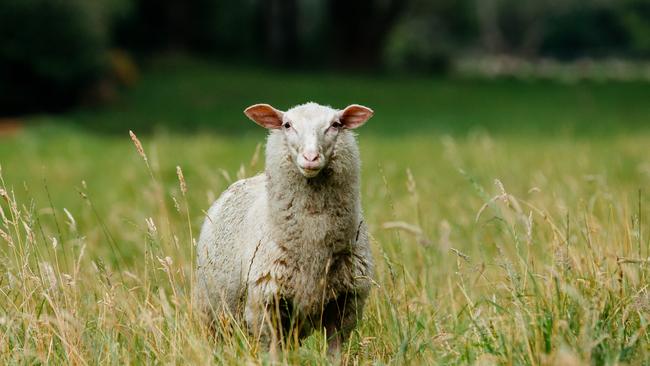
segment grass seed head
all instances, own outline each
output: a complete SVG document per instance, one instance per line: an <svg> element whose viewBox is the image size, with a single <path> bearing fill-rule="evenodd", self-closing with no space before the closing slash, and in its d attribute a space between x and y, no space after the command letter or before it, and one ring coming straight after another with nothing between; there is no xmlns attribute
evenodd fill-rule
<svg viewBox="0 0 650 366"><path fill-rule="evenodd" d="M187 191L187 187L186 183L182 170L180 166L176 166L176 170L180 186L181 191L183 195L185 195Z"/></svg>
<svg viewBox="0 0 650 366"><path fill-rule="evenodd" d="M42 277L43 286L47 290L53 290L57 288L57 279L53 268L50 263L46 262L40 262L39 265Z"/></svg>
<svg viewBox="0 0 650 366"><path fill-rule="evenodd" d="M68 209L64 207L63 210L65 214L68 219L68 221L67 223L70 229L70 231L75 232L76 232L77 228L76 221Z"/></svg>
<svg viewBox="0 0 650 366"><path fill-rule="evenodd" d="M129 129L129 134L134 144L139 155L143 158L145 162L148 162L148 159L145 153L142 145L140 141L134 133L130 130Z"/></svg>
<svg viewBox="0 0 650 366"><path fill-rule="evenodd" d="M11 237L1 229L0 230L0 238L1 238L7 242L9 246L13 248L13 241Z"/></svg>
<svg viewBox="0 0 650 366"><path fill-rule="evenodd" d="M148 230L151 235L155 235L157 232L157 228L153 220L154 219L150 217L146 219L145 219L148 229Z"/></svg>
<svg viewBox="0 0 650 366"><path fill-rule="evenodd" d="M174 204L174 209L175 207L176 211L180 213L181 211L180 205L178 201L174 195L172 193L171 197Z"/></svg>

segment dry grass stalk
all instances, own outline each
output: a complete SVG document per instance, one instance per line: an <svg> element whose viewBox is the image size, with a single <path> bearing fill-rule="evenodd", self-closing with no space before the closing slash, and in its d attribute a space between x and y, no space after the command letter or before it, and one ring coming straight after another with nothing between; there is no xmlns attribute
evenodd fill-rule
<svg viewBox="0 0 650 366"><path fill-rule="evenodd" d="M406 232L415 236L417 241L419 244L427 246L431 244L431 240L425 235L423 231L419 226L401 221L391 221L382 223L381 228L388 230L400 230Z"/></svg>
<svg viewBox="0 0 650 366"><path fill-rule="evenodd" d="M573 144L548 150L548 157L538 155L540 144L527 148L530 154L517 155L496 140L485 160L483 148L461 139L454 141L456 162L465 162L482 181L491 181L493 164L501 171L512 170L512 187L542 186L516 197L495 181L496 197L435 177L457 174L457 167L442 162L433 173L415 164L407 179L407 192L401 192L403 169L387 163L381 177L369 174L363 186L377 267L376 285L358 329L342 355L343 364L395 363L400 364L585 364L600 363L642 364L649 358L647 280L650 276L647 248L636 248L626 201L629 188L638 185L635 174L617 176L609 171L600 183L585 186L584 173L619 164L594 148L585 153ZM193 244L186 246L205 205L207 183L198 180L191 193L185 184L185 215L159 216L161 196L170 205L167 193L184 179L177 168L178 182L166 175L158 195L149 194L150 186L140 186L115 174L103 197L96 192L97 208L76 197L66 201L65 187L51 186L55 205L65 207L60 236L50 205L23 189L19 180L0 184L0 331L0 364L48 363L71 364L119 363L204 364L262 364L271 358L248 333L242 320L227 316L211 330L194 317L190 298L193 268ZM288 364L327 364L324 335L318 332L301 347L278 349L277 361ZM429 225L437 225L437 242L451 252L444 255L432 248L404 245L390 229L421 237ZM554 261L554 249L563 246L567 237L572 242L566 253L571 260L570 272ZM494 219L476 226L476 212L494 208ZM553 222L563 222L567 211L579 218L568 229ZM165 165L166 145L160 144L162 171L172 171L176 165ZM215 192L225 188L218 172L211 172L206 182L219 182ZM69 267L56 261L65 249L74 261ZM569 151L585 157L581 165L565 157ZM365 168L373 172L373 155L368 153ZM638 220L639 232L648 232L647 220ZM151 237L146 232L170 231L171 235ZM112 244L124 251L124 258L110 251ZM426 189L422 185L431 181L441 182ZM632 161L637 155L621 148ZM422 216L414 211L414 195ZM545 174L527 174L537 167ZM121 193L129 196L112 196L112 188ZM518 240L536 245L516 246ZM629 144L640 151L647 145ZM513 155L522 160L510 166ZM531 181L515 181L531 175ZM88 180L96 190L100 183ZM642 217L649 217L644 204Z"/></svg>

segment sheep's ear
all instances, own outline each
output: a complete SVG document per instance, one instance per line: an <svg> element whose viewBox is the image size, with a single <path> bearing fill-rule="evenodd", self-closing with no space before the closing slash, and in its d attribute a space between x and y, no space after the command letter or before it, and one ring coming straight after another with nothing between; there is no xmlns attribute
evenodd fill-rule
<svg viewBox="0 0 650 366"><path fill-rule="evenodd" d="M245 109L244 114L253 121L259 125L268 129L279 129L282 125L283 112L278 110L271 106L267 104L255 104Z"/></svg>
<svg viewBox="0 0 650 366"><path fill-rule="evenodd" d="M353 104L350 105L340 112L339 119L342 124L347 128L352 129L356 128L362 125L369 119L373 116L374 113L372 109L361 105Z"/></svg>

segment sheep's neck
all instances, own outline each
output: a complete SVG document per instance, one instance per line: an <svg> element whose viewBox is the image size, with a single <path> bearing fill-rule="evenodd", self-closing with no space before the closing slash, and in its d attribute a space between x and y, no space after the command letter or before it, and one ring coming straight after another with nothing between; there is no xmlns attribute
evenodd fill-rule
<svg viewBox="0 0 650 366"><path fill-rule="evenodd" d="M332 169L328 166L316 177L308 179L296 172L290 172L283 175L273 176L267 172L267 183L268 203L270 219L274 224L273 236L278 243L293 247L297 250L324 250L329 253L343 249L350 244L348 239L353 236L358 227L359 219L358 169Z"/></svg>

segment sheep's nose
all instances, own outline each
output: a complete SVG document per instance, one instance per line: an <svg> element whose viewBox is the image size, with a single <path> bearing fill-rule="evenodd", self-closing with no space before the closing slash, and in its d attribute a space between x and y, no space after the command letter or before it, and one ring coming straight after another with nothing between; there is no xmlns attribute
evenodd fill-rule
<svg viewBox="0 0 650 366"><path fill-rule="evenodd" d="M306 161L310 162L314 162L319 160L319 154L316 152L305 152L303 153L303 157Z"/></svg>

